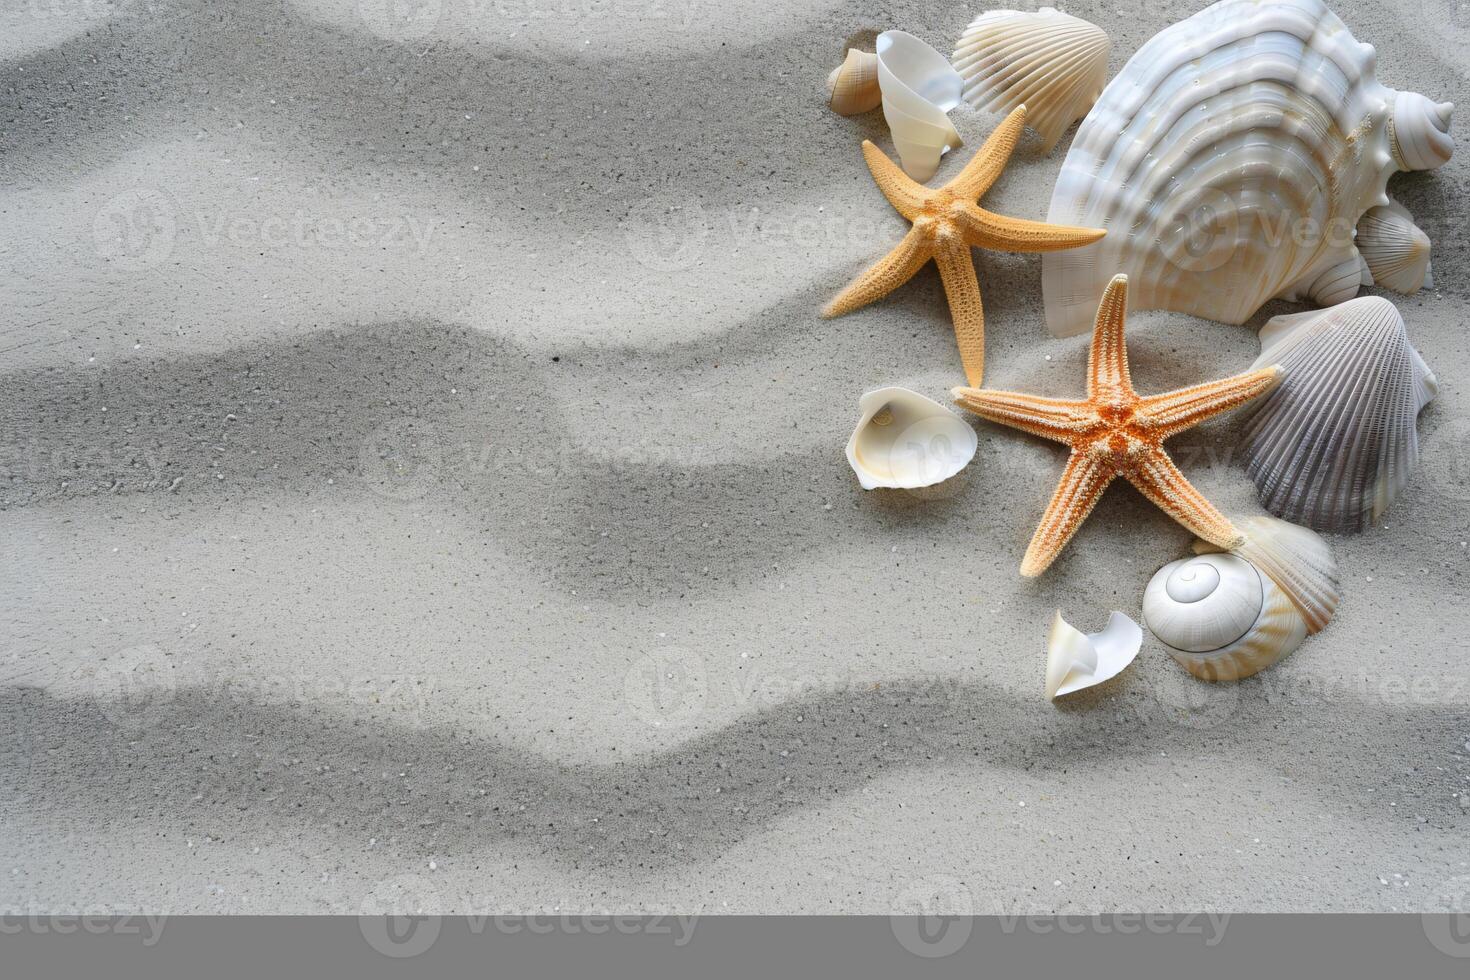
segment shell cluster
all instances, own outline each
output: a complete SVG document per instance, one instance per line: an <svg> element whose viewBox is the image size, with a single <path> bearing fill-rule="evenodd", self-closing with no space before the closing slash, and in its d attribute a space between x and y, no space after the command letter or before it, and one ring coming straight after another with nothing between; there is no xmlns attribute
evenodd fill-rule
<svg viewBox="0 0 1470 980"><path fill-rule="evenodd" d="M1262 352L1257 364L1279 363L1286 371L1282 382L1257 407L1244 432L1247 469L1267 510L1275 516L1325 532L1358 532L1375 523L1407 481L1418 460L1417 415L1436 393L1435 377L1408 340L1404 320L1392 303L1379 297L1362 297L1325 310L1275 317L1261 330Z"/></svg>
<svg viewBox="0 0 1470 980"><path fill-rule="evenodd" d="M1025 104L1028 125L1042 137L1045 151L1049 153L1069 126L1088 112L1105 86L1111 42L1105 31L1095 25L1047 6L1036 12L999 10L983 13L969 25L959 40L951 62L964 80L963 98L978 109L1003 113Z"/></svg>
<svg viewBox="0 0 1470 980"><path fill-rule="evenodd" d="M1173 310L1231 324L1243 323L1270 298L1305 299L1327 306L1354 296L1367 274L1353 232L1368 209L1389 204L1385 186L1392 172L1433 168L1447 161L1454 145L1448 133L1453 106L1387 88L1376 80L1373 46L1359 42L1321 0L1223 0L1148 40L1108 85L1076 133L1053 192L1048 221L1109 229L1106 238L1086 248L1044 257L1043 288L1049 330L1058 337L1089 330L1095 298L1115 273L1129 275L1131 308Z"/></svg>
<svg viewBox="0 0 1470 980"><path fill-rule="evenodd" d="M1337 567L1326 541L1312 531L1270 517L1251 517L1236 523L1244 542L1228 554L1203 541L1195 542L1196 556L1173 562L1160 569L1147 586L1143 601L1144 621L1177 661L1198 678L1211 681L1240 679L1259 672L1297 649L1306 637L1321 630L1334 615L1341 597Z"/></svg>
<svg viewBox="0 0 1470 980"><path fill-rule="evenodd" d="M842 64L830 73L827 80L828 105L841 115L857 115L881 106L905 173L923 183L936 174L942 154L963 144L947 114L960 103L963 80L943 55L912 34L892 29L877 36L874 54L849 48Z"/></svg>

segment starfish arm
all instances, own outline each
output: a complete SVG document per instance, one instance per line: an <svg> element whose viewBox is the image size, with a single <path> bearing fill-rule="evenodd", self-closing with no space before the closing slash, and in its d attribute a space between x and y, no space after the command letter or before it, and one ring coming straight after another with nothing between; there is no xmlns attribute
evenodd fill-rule
<svg viewBox="0 0 1470 980"><path fill-rule="evenodd" d="M1003 171L1021 135L1025 121L1025 109L1024 105L1013 110L991 134L965 167L945 188L953 192L957 197L969 201L977 201L994 183Z"/></svg>
<svg viewBox="0 0 1470 980"><path fill-rule="evenodd" d="M983 381L985 343L983 305L969 245L958 239L949 239L936 247L934 255L947 296L963 367L969 383L977 388Z"/></svg>
<svg viewBox="0 0 1470 980"><path fill-rule="evenodd" d="M1115 475L1112 470L1087 454L1074 451L1058 486L1025 553L1020 572L1025 577L1035 577L1045 571L1086 519Z"/></svg>
<svg viewBox="0 0 1470 980"><path fill-rule="evenodd" d="M1129 395L1133 394L1124 335L1127 309L1127 276L1119 275L1112 279L1105 291L1096 316L1094 334L1089 356L1088 379L1089 398L1106 398L1112 396Z"/></svg>
<svg viewBox="0 0 1470 980"><path fill-rule="evenodd" d="M909 280L931 257L931 252L924 244L918 231L912 228L901 242L884 257L865 271L827 304L823 311L825 318L840 316L863 307L886 295Z"/></svg>
<svg viewBox="0 0 1470 980"><path fill-rule="evenodd" d="M1157 447L1148 452L1127 477L1140 492L1183 526L1205 540L1228 550L1238 546L1244 539L1232 523L1193 487L1163 449Z"/></svg>
<svg viewBox="0 0 1470 980"><path fill-rule="evenodd" d="M1086 402L1047 399L1015 392L959 387L952 390L952 395L959 406L990 421L1058 442L1069 443L1079 430L1085 426L1089 419Z"/></svg>
<svg viewBox="0 0 1470 980"><path fill-rule="evenodd" d="M864 140L862 147L864 157L878 187L885 197L900 214L911 221L917 217L928 192L926 188L911 179L874 144L870 141Z"/></svg>
<svg viewBox="0 0 1470 980"><path fill-rule="evenodd" d="M959 223L971 245L995 250L1028 253L1040 253L1066 250L1087 245L1104 237L1107 230L1053 224L999 215L974 205L966 205L959 213Z"/></svg>
<svg viewBox="0 0 1470 980"><path fill-rule="evenodd" d="M1146 397L1141 401L1140 412L1151 422L1161 439L1180 433L1215 415L1232 409L1268 391L1276 385L1283 372L1281 366L1273 365L1262 369L1160 395Z"/></svg>

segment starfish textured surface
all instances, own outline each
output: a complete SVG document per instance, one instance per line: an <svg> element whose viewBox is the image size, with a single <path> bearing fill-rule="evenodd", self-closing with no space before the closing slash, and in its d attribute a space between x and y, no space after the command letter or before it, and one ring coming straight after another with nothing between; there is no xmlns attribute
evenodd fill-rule
<svg viewBox="0 0 1470 980"><path fill-rule="evenodd" d="M1244 541L1237 529L1189 483L1161 445L1164 440L1270 390L1283 374L1277 365L1160 395L1138 396L1131 383L1124 337L1127 302L1127 277L1119 274L1108 285L1098 311L1089 359L1086 400L1058 400L1011 392L960 388L953 389L957 404L989 420L1069 445L1072 452L1060 483L1028 547L1021 568L1022 576L1035 577L1047 568L1085 520L1111 482L1120 475L1182 525L1214 545L1230 551Z"/></svg>
<svg viewBox="0 0 1470 980"><path fill-rule="evenodd" d="M972 246L1012 252L1039 253L1076 248L1103 238L1105 230L1062 226L998 215L979 207L976 201L994 184L1006 166L1024 127L1025 106L1012 111L953 180L934 190L912 180L870 141L863 142L863 154L880 190L897 211L914 225L897 246L850 284L823 309L823 316L834 317L862 308L904 284L932 258L937 264L944 286L967 379L974 387L983 383L984 345L984 316L980 290L970 250Z"/></svg>

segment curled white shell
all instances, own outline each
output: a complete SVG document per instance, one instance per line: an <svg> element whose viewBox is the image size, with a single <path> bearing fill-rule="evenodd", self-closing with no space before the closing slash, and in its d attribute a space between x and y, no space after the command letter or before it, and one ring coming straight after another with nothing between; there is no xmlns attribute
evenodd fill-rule
<svg viewBox="0 0 1470 980"><path fill-rule="evenodd" d="M1437 168L1447 162L1452 156L1454 144L1449 132L1454 106L1451 102L1436 103L1419 93L1404 92L1395 94L1390 115L1390 147L1401 170L1419 171Z"/></svg>
<svg viewBox="0 0 1470 980"><path fill-rule="evenodd" d="M888 387L866 393L859 401L861 417L845 449L848 460L865 491L879 488L914 489L935 485L956 475L973 459L979 442L975 431L967 422L941 404L902 387Z"/></svg>
<svg viewBox="0 0 1470 980"><path fill-rule="evenodd" d="M1283 592L1305 621L1307 633L1314 634L1324 628L1334 615L1341 598L1337 565L1325 540L1309 529L1271 517L1254 516L1233 521L1244 538L1244 542L1230 553L1248 561ZM1199 555L1215 554L1221 551L1216 545L1197 539L1192 548Z"/></svg>
<svg viewBox="0 0 1470 980"><path fill-rule="evenodd" d="M1222 0L1150 39L1110 82L1078 130L1055 185L1047 220L1056 224L1107 228L1107 237L1083 248L1047 254L1043 260L1043 290L1049 330L1057 337L1085 333L1093 326L1096 297L1120 271L1130 277L1130 309L1167 309L1232 324L1244 323L1270 298L1340 301L1355 295L1363 268L1352 235L1367 209L1387 203L1386 182L1394 171L1444 162L1453 146L1448 131L1451 106L1387 88L1375 79L1375 49L1358 41L1321 0Z"/></svg>
<svg viewBox="0 0 1470 980"><path fill-rule="evenodd" d="M1328 309L1272 318L1261 331L1262 353L1255 366L1281 364L1285 377L1270 394L1258 401L1244 430L1246 467L1264 507L1275 516L1322 531L1358 532L1374 524L1404 486L1418 461L1417 414L1436 393L1436 380L1407 338L1405 324L1394 304L1380 297L1362 297Z"/></svg>
<svg viewBox="0 0 1470 980"><path fill-rule="evenodd" d="M1403 294L1410 294L1426 286L1433 287L1430 272L1431 243L1426 233L1415 224L1412 215L1400 203L1391 201L1388 205L1370 208L1357 224L1356 244L1369 269L1373 283Z"/></svg>
<svg viewBox="0 0 1470 980"><path fill-rule="evenodd" d="M1158 570L1147 586L1142 604L1144 621L1173 657L1192 674L1204 680L1232 680L1251 676L1296 650L1307 634L1306 621L1281 588L1248 561L1233 554L1208 554L1175 561Z"/></svg>
<svg viewBox="0 0 1470 980"><path fill-rule="evenodd" d="M904 171L915 180L925 182L936 173L942 154L963 144L947 114L960 103L963 81L943 55L913 35L895 30L880 34L875 43L883 110Z"/></svg>
<svg viewBox="0 0 1470 980"><path fill-rule="evenodd" d="M989 11L976 18L962 34L951 61L964 80L963 96L973 107L1003 114L1024 103L1027 110L1027 124L1043 138L1045 152L1050 152L1068 126L1085 115L1104 88L1111 43L1106 33L1096 25L1045 6L1035 13L1006 10Z"/></svg>
<svg viewBox="0 0 1470 980"><path fill-rule="evenodd" d="M1048 638L1045 692L1049 700L1101 684L1117 675L1135 659L1141 647L1142 631L1139 625L1121 612L1113 611L1106 627L1100 633L1084 634L1066 622L1059 609L1054 618Z"/></svg>
<svg viewBox="0 0 1470 980"><path fill-rule="evenodd" d="M882 98L878 77L878 58L876 54L855 49L848 49L844 62L832 71L826 81L830 107L841 115L848 116L867 112L880 106Z"/></svg>

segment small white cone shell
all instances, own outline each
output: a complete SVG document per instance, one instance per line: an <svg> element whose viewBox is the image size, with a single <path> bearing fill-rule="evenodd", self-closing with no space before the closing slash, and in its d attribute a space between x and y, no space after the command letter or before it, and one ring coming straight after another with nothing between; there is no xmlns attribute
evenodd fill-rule
<svg viewBox="0 0 1470 980"><path fill-rule="evenodd" d="M1077 131L1058 176L1046 220L1054 224L1107 228L1107 237L1082 248L1049 253L1043 259L1043 294L1049 331L1057 337L1088 333L1093 327L1096 298L1116 273L1128 274L1130 309L1169 309L1228 324L1244 323L1271 298L1328 302L1354 296L1361 277L1352 233L1366 210L1385 203L1388 177L1399 170L1448 158L1448 110L1412 93L1395 92L1377 81L1373 46L1359 42L1321 0L1223 0L1161 32L1143 45L1105 89Z"/></svg>
<svg viewBox="0 0 1470 980"><path fill-rule="evenodd" d="M875 44L878 61L878 76L884 114L904 171L916 181L925 182L934 176L944 153L963 144L947 114L960 103L963 80L943 55L913 35L900 31L888 31L879 35Z"/></svg>
<svg viewBox="0 0 1470 980"><path fill-rule="evenodd" d="M1431 243L1426 233L1415 224L1412 215L1397 201L1388 205L1375 207L1366 212L1357 225L1356 244L1367 264L1374 283L1402 294L1410 294L1432 283L1430 277Z"/></svg>
<svg viewBox="0 0 1470 980"><path fill-rule="evenodd" d="M962 34L951 61L964 80L963 98L977 109L1004 114L1024 104L1027 124L1042 137L1045 152L1050 152L1067 128L1087 113L1105 87L1111 43L1106 33L1095 25L1046 6L1036 13L1007 10L990 11L977 17Z"/></svg>
<svg viewBox="0 0 1470 980"><path fill-rule="evenodd" d="M1434 377L1408 340L1404 321L1393 303L1380 297L1362 297L1327 310L1272 318L1261 331L1262 353L1255 366L1282 365L1284 377L1274 390L1247 410L1253 412L1244 430L1246 466L1266 510L1280 518L1318 530L1341 533L1361 531L1375 523L1407 482L1418 460L1417 415L1437 389Z"/></svg>
<svg viewBox="0 0 1470 980"><path fill-rule="evenodd" d="M1135 659L1141 647L1142 631L1139 625L1121 612L1113 611L1106 627L1100 633L1084 634L1066 622L1058 609L1048 635L1045 692L1049 700L1101 684L1117 675Z"/></svg>
<svg viewBox="0 0 1470 980"><path fill-rule="evenodd" d="M860 419L847 445L846 456L863 489L916 489L937 484L956 475L973 459L979 443L975 430L963 419L944 406L916 392L896 386L867 392L859 401Z"/></svg>

